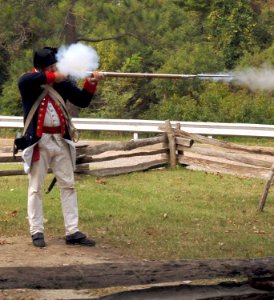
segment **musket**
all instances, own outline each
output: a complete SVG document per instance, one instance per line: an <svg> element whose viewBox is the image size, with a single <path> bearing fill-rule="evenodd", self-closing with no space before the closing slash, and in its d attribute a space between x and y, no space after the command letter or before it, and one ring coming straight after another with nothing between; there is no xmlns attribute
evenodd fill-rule
<svg viewBox="0 0 274 300"><path fill-rule="evenodd" d="M197 74L180 74L150 73L134 73L114 72L98 72L101 74L105 77L112 77L133 78L157 78L178 79L194 78L205 79L233 79L235 75L227 74L203 74L205 73ZM92 71L86 72L92 76Z"/></svg>

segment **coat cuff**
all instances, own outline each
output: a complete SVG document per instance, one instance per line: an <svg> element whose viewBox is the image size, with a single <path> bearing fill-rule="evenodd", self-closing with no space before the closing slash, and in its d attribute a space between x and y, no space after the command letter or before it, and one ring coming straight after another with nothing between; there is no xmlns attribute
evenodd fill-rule
<svg viewBox="0 0 274 300"><path fill-rule="evenodd" d="M50 84L54 82L55 80L55 76L54 72L46 72L48 71L45 72L46 78L46 84Z"/></svg>
<svg viewBox="0 0 274 300"><path fill-rule="evenodd" d="M83 88L89 92L90 93L94 94L96 90L97 86L97 82L90 82L86 79L84 83L84 84Z"/></svg>

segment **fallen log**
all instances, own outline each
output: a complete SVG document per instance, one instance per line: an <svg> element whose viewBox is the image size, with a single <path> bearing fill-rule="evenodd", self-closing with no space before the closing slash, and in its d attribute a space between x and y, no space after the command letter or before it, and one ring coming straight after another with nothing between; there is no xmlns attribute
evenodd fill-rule
<svg viewBox="0 0 274 300"><path fill-rule="evenodd" d="M237 278L241 277L256 278L263 278L267 280L273 280L274 276L274 257L265 257L267 258L247 259L199 260L188 260L149 262L142 262L108 263L85 265L74 265L58 267L6 267L0 268L0 289L16 289L21 288L44 289L74 289L97 288L151 284L173 282L187 280L207 279L218 278Z"/></svg>

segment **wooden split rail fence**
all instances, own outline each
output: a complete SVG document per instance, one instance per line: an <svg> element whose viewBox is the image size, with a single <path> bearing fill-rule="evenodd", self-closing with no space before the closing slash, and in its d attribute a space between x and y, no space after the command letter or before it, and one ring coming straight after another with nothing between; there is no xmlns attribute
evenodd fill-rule
<svg viewBox="0 0 274 300"><path fill-rule="evenodd" d="M226 142L181 130L179 122L174 128L168 120L159 128L164 132L158 136L137 140L133 140L126 142L112 142L96 145L81 144L77 146L77 167L76 172L101 177L141 171L169 166L174 169L178 164L192 168L206 170L210 172L226 173L230 173L239 175L264 177L268 180L258 209L263 210L265 203L274 175L274 147L268 147L246 146ZM21 156L17 156L15 160L11 155L0 156L0 162L22 162ZM6 170L0 172L0 176L19 175L24 174L23 170ZM119 162L123 159L123 165Z"/></svg>

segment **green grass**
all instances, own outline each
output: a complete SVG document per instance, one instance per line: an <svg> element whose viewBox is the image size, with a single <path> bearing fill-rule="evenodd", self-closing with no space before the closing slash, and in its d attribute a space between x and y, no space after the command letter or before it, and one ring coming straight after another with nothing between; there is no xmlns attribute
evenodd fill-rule
<svg viewBox="0 0 274 300"><path fill-rule="evenodd" d="M204 258L253 257L274 255L274 204L273 187L271 187L264 213L257 212L258 203L265 186L265 180L250 178L240 178L228 175L216 175L179 168L175 170L161 170L129 174L106 178L106 184L98 184L95 177L87 176L77 176L77 185L80 219L80 228L91 237L95 238L100 245L104 245L116 252L141 258L158 260L165 259ZM28 225L26 217L27 195L27 176L18 176L16 177L2 177L0 184L0 235L11 236L15 234L28 235ZM58 189L55 187L53 191L43 197L46 236L63 236L64 232L63 219L61 212ZM48 175L45 188L49 183L53 175ZM11 213L16 211L15 216Z"/></svg>
<svg viewBox="0 0 274 300"><path fill-rule="evenodd" d="M215 139L219 139L224 140L224 141L233 143L246 145L253 146L270 147L274 147L274 142L273 138L252 137L226 137L216 136Z"/></svg>

